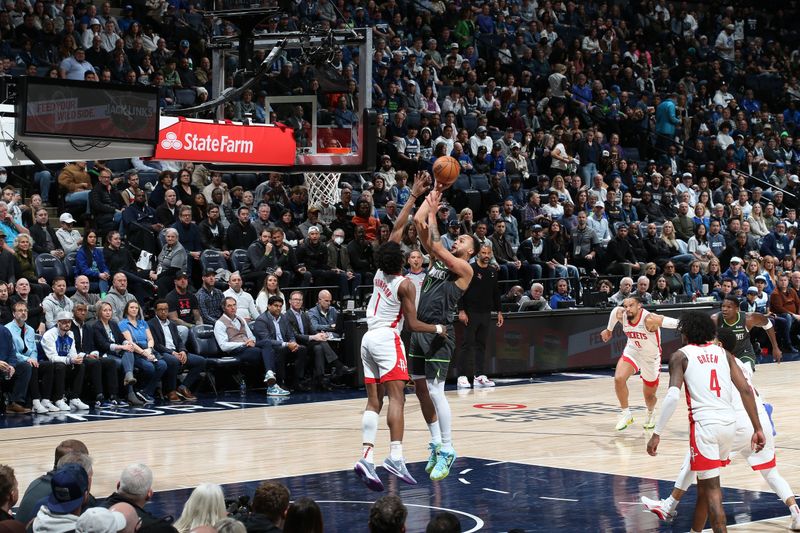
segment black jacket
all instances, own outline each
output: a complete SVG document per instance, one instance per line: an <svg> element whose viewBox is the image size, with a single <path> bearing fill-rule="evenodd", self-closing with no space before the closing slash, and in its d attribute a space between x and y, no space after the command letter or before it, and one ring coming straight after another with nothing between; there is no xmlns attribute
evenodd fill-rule
<svg viewBox="0 0 800 533"><path fill-rule="evenodd" d="M167 349L165 336L162 327L158 318L154 317L147 322L154 340L154 348L156 352L163 353L171 353L171 351ZM177 326L173 321L169 320L169 327L175 347L175 351L180 352L185 351L185 347L183 341L178 332Z"/></svg>
<svg viewBox="0 0 800 533"><path fill-rule="evenodd" d="M113 218L117 208L122 206L121 202L115 201L111 191L110 191L99 182L91 191L89 197L92 214L95 218L97 224L101 226L109 224L113 222Z"/></svg>
<svg viewBox="0 0 800 533"><path fill-rule="evenodd" d="M269 254L265 254L265 246L259 239L250 245L247 249L246 260L242 268L242 274L254 272L272 272L276 269L275 252L274 245L272 250Z"/></svg>
<svg viewBox="0 0 800 533"><path fill-rule="evenodd" d="M114 492L99 505L108 509L116 503L127 503L133 506L138 516L142 521L142 528L153 524L159 521L159 519L144 509L122 495L116 492Z"/></svg>
<svg viewBox="0 0 800 533"><path fill-rule="evenodd" d="M103 248L104 259L109 270L112 274L124 270L135 273L138 269L135 265L135 260L131 255L129 250L124 244L118 250L114 250L107 246Z"/></svg>
<svg viewBox="0 0 800 533"><path fill-rule="evenodd" d="M230 225L226 234L226 242L228 250L243 249L247 249L251 243L255 241L257 237L254 227L249 222L243 227L237 218Z"/></svg>
<svg viewBox="0 0 800 533"><path fill-rule="evenodd" d="M98 351L101 355L110 354L111 353L111 342L108 337L102 322L98 319L91 325L93 349ZM114 339L114 344L120 345L124 343L125 339L116 321L112 319L109 323Z"/></svg>
<svg viewBox="0 0 800 533"><path fill-rule="evenodd" d="M614 237L609 242L607 246L607 255L606 257L609 262L620 262L637 263L638 261L631 245L626 239L621 239L618 237Z"/></svg>
<svg viewBox="0 0 800 533"><path fill-rule="evenodd" d="M304 345L308 344L310 341L309 337L315 333L309 317L306 311L304 310L300 312L304 333L300 334L300 328L295 315L292 309L288 309L285 314L286 319L293 332L297 342Z"/></svg>
<svg viewBox="0 0 800 533"><path fill-rule="evenodd" d="M242 519L248 533L281 533L282 530L275 525L266 515L254 513Z"/></svg>
<svg viewBox="0 0 800 533"><path fill-rule="evenodd" d="M209 249L221 251L225 249L226 231L223 225L218 221L215 227L217 231L216 235L212 232L212 228L207 219L205 219L199 224L200 238L204 249Z"/></svg>
<svg viewBox="0 0 800 533"><path fill-rule="evenodd" d="M89 353L94 350L94 334L92 326L87 323L84 323L83 328L79 328L75 322L73 321L71 328L71 332L73 333L77 352Z"/></svg>
<svg viewBox="0 0 800 533"><path fill-rule="evenodd" d="M30 235L33 242L33 252L37 254L46 253L51 253L53 250L60 249L60 242L57 237L54 229L48 225L44 226L44 227L38 224L33 224L30 229ZM49 234L53 244L52 248L47 247L46 233Z"/></svg>

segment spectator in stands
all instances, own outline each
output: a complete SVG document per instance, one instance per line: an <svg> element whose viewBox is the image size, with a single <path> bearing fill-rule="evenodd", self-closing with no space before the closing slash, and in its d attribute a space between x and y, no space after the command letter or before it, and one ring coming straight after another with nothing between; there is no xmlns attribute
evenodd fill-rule
<svg viewBox="0 0 800 533"><path fill-rule="evenodd" d="M770 296L769 301L769 307L771 312L786 320L787 325L788 337L783 341L789 346L798 346L798 326L800 319L800 298L795 290L789 286L789 276L786 272L779 274L777 287Z"/></svg>
<svg viewBox="0 0 800 533"><path fill-rule="evenodd" d="M222 309L224 314L214 323L214 336L221 350L229 356L237 357L242 364L254 364L263 363L265 370L264 381L268 387L276 386L275 370L275 353L266 346L257 347L255 337L246 322L237 316L237 303L235 299L230 297L225 297Z"/></svg>
<svg viewBox="0 0 800 533"><path fill-rule="evenodd" d="M15 342L11 332L8 327L0 327L0 374L4 380L13 380L13 387L9 395L10 402L6 406L6 411L15 414L26 414L32 412L25 405L32 374L32 365L25 359L18 356L15 347Z"/></svg>
<svg viewBox="0 0 800 533"><path fill-rule="evenodd" d="M308 352L313 354L314 363L313 388L324 390L330 390L334 383L325 379L325 364L331 365L335 370L331 375L331 381L353 373L355 369L344 365L339 359L337 354L328 342L328 333L315 331L307 312L303 308L303 293L299 291L293 291L289 300L290 305L289 310L285 312L286 318L298 343L307 347Z"/></svg>
<svg viewBox="0 0 800 533"><path fill-rule="evenodd" d="M115 379L104 379L105 395L110 403L119 407L123 407L127 405L117 397L119 390L119 377L120 369L124 375L123 383L126 390L127 398L131 405L141 405L145 404L135 394L133 386L137 381L133 374L135 363L133 343L125 339L117 323L113 318L113 308L109 302L98 302L96 309L97 319L92 326L92 343L94 348L102 358L107 358L114 362L116 367Z"/></svg>
<svg viewBox="0 0 800 533"><path fill-rule="evenodd" d="M156 240L156 236L165 226L158 222L155 215L155 210L146 204L146 193L141 189L135 192L134 200L123 212L123 225L128 244L142 250L147 251L153 255L157 254L159 247Z"/></svg>
<svg viewBox="0 0 800 533"><path fill-rule="evenodd" d="M559 309L558 302L572 302L574 305L574 298L569 293L569 286L567 280L563 278L559 278L556 283L556 291L550 298L549 304L552 309Z"/></svg>
<svg viewBox="0 0 800 533"><path fill-rule="evenodd" d="M202 287L197 291L196 296L198 306L203 323L209 325L213 326L222 315L222 305L225 297L221 290L216 287L216 271L212 269L206 269L202 275Z"/></svg>
<svg viewBox="0 0 800 533"><path fill-rule="evenodd" d="M40 208L35 211L34 222L30 229L31 237L34 243L33 250L35 254L50 253L62 261L65 255L55 231L49 224L47 208Z"/></svg>
<svg viewBox="0 0 800 533"><path fill-rule="evenodd" d="M648 292L650 288L650 280L645 276L640 276L637 281L636 286L636 290L630 295L640 298L643 304L647 305L652 303L652 295Z"/></svg>
<svg viewBox="0 0 800 533"><path fill-rule="evenodd" d="M66 297L66 281L64 277L59 276L53 279L52 288L53 292L44 298L42 305L45 315L45 325L48 329L56 326L56 316L62 311L72 312L74 304L73 301Z"/></svg>
<svg viewBox="0 0 800 533"><path fill-rule="evenodd" d="M157 207L155 211L156 220L163 226L171 226L176 222L178 211L178 200L176 191L171 189L164 192L164 203Z"/></svg>
<svg viewBox="0 0 800 533"><path fill-rule="evenodd" d="M79 232L72 228L76 221L70 213L64 213L59 217L60 227L56 232L59 244L65 255L67 255L78 250L82 243L83 239Z"/></svg>
<svg viewBox="0 0 800 533"><path fill-rule="evenodd" d="M644 263L639 260L635 255L632 247L628 239L628 226L624 224L619 224L617 228L617 234L608 244L606 252L608 263L607 273L620 273L628 277L633 273L642 273L644 269Z"/></svg>
<svg viewBox="0 0 800 533"><path fill-rule="evenodd" d="M141 385L141 389L136 395L147 404L154 403L155 389L159 386L161 379L167 368L167 364L163 359L159 359L154 352L154 339L151 331L146 321L142 318L139 303L135 301L128 301L123 312L124 317L118 325L126 340L133 344L133 351L136 356L135 365L140 371L140 378L136 381Z"/></svg>
<svg viewBox="0 0 800 533"><path fill-rule="evenodd" d="M307 356L306 347L298 344L291 327L281 312L283 307L283 300L276 296L271 296L268 301L268 310L256 319L253 329L257 342L265 351L270 353L274 360L274 366L269 369L268 374L276 379L276 383L268 388L267 395L272 396L284 396L289 394L278 383L285 383L285 368L289 358L293 357L295 361L294 376L296 389L302 392L309 392L310 388L304 379ZM271 374L273 367L275 372Z"/></svg>
<svg viewBox="0 0 800 533"><path fill-rule="evenodd" d="M243 282L242 276L238 272L234 272L230 275L229 282L229 289L224 292L224 297L233 298L237 303L237 309L236 313L238 317L248 323L255 321L258 318L259 314L252 296L242 288Z"/></svg>
<svg viewBox="0 0 800 533"><path fill-rule="evenodd" d="M54 397L60 398L54 403L61 411L78 410L89 410L89 406L79 399L84 385L86 368L84 362L85 354L77 352L74 336L71 331L73 316L71 312L61 311L56 316L56 325L45 332L41 340L41 345L44 355L54 364Z"/></svg>
<svg viewBox="0 0 800 533"><path fill-rule="evenodd" d="M38 414L60 411L51 401L52 397L54 374L54 366L49 359L39 360L34 329L27 325L26 321L28 312L26 304L22 302L18 302L13 305L13 320L4 326L10 331L14 344L14 350L17 360L28 363L31 367L30 388L33 411Z"/></svg>
<svg viewBox="0 0 800 533"><path fill-rule="evenodd" d="M43 334L45 330L44 312L41 299L36 294L32 294L31 289L31 283L25 278L19 278L15 284L14 293L9 300L12 305L17 302L24 302L28 308L28 316L27 323L39 334Z"/></svg>
<svg viewBox="0 0 800 533"><path fill-rule="evenodd" d="M77 252L75 259L75 275L83 275L89 278L90 282L97 283L102 296L109 291L110 272L105 262L103 252L96 246L97 242L97 234L94 230L90 229L86 231L83 243Z"/></svg>
<svg viewBox="0 0 800 533"><path fill-rule="evenodd" d="M168 306L168 317L171 322L181 327L190 328L203 323L200 307L197 296L189 290L189 281L187 273L183 271L178 271L174 278L174 286L173 290L166 294L164 299Z"/></svg>
<svg viewBox="0 0 800 533"><path fill-rule="evenodd" d="M61 467L53 473L51 481L52 492L40 508L32 524L32 532L66 533L75 530L78 519L89 502L89 493L91 486L90 477L84 468L78 464L68 464Z"/></svg>
<svg viewBox="0 0 800 533"><path fill-rule="evenodd" d="M340 335L341 331L337 331L337 322L339 313L336 308L332 306L332 296L330 292L326 290L321 290L318 295L318 301L316 306L308 312L310 318L315 331L323 331Z"/></svg>
<svg viewBox="0 0 800 533"><path fill-rule="evenodd" d="M278 482L270 481L265 481L258 486L252 499L251 512L243 521L248 531L265 532L282 530L290 504L290 494L287 488Z"/></svg>
<svg viewBox="0 0 800 533"><path fill-rule="evenodd" d="M375 501L370 510L368 526L371 533L401 533L405 531L405 524L407 516L407 510L399 496L393 495L388 495L382 497Z"/></svg>
<svg viewBox="0 0 800 533"><path fill-rule="evenodd" d="M722 273L723 278L731 279L734 283L734 291L743 295L750 284L747 275L742 268L742 258L735 256L730 259L728 270Z"/></svg>
<svg viewBox="0 0 800 533"><path fill-rule="evenodd" d="M93 72L94 68L86 59L85 49L81 47L77 47L72 51L73 55L62 60L59 65L59 77L63 79L84 81L86 72Z"/></svg>
<svg viewBox="0 0 800 533"><path fill-rule="evenodd" d="M264 280L263 286L256 298L256 307L259 313L262 314L267 311L269 298L273 296L279 296L284 302L286 299L280 290L278 277L274 274L268 274ZM285 307L282 311L285 312Z"/></svg>
<svg viewBox="0 0 800 533"><path fill-rule="evenodd" d="M613 295L608 298L610 302L616 305L622 305L623 300L630 296L631 292L633 288L633 279L626 276L620 280L619 290Z"/></svg>
<svg viewBox="0 0 800 533"><path fill-rule="evenodd" d="M167 367L163 377L163 391L167 400L174 402L185 400L197 400L191 390L199 380L206 366L206 358L188 352L178 331L177 324L169 318L170 310L170 304L165 300L160 300L155 303L155 317L148 322L149 329L154 340L154 354L166 363ZM186 370L187 374L180 386L177 385L177 376L182 371ZM178 286L176 279L176 292Z"/></svg>
<svg viewBox="0 0 800 533"><path fill-rule="evenodd" d="M164 230L165 244L158 255L156 263L156 270L150 272L150 280L156 283L160 294L166 294L174 287L174 279L177 273L188 271L188 254L178 240L178 231L171 227Z"/></svg>
<svg viewBox="0 0 800 533"><path fill-rule="evenodd" d="M335 285L339 287L340 297L348 296L349 285L346 274L333 272L328 265L328 251L326 247L320 240L320 231L318 227L310 227L308 233L308 238L297 248L297 256L298 266L303 265L311 274L316 285ZM352 259L352 253L350 257Z"/></svg>
<svg viewBox="0 0 800 533"><path fill-rule="evenodd" d="M366 230L361 226L356 226L354 239L347 244L347 251L352 269L354 274L352 280L349 280L347 273L339 273L339 285L342 289L342 278L348 279L345 292L340 292L342 300L351 298L356 296L354 291L360 283L371 284L375 269L373 247L371 243L366 238Z"/></svg>
<svg viewBox="0 0 800 533"><path fill-rule="evenodd" d="M58 182L60 187L65 193L64 200L67 205L79 205L87 215L90 211L89 196L92 187L92 183L89 175L86 170L86 161L79 161L65 165L58 177Z"/></svg>
<svg viewBox="0 0 800 533"><path fill-rule="evenodd" d="M104 507L112 507L122 503L131 505L140 519L142 528L147 528L159 522L159 518L153 515L145 509L145 505L152 499L153 495L152 485L153 481L153 473L149 467L140 463L134 463L125 467L121 474L116 486L116 491L106 498L103 503Z"/></svg>
<svg viewBox="0 0 800 533"><path fill-rule="evenodd" d="M229 225L226 235L226 246L228 250L243 249L247 249L250 244L256 240L255 230L250 221L250 212L249 208L245 206L241 206L237 211L237 219Z"/></svg>

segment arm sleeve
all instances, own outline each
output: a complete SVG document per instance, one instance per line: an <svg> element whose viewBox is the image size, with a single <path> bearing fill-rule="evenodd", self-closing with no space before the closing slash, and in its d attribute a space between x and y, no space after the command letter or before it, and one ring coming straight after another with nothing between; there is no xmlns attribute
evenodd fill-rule
<svg viewBox="0 0 800 533"><path fill-rule="evenodd" d="M680 391L680 388L674 387L670 387L662 403L661 413L654 430L654 433L660 435L671 417L673 415L678 403Z"/></svg>
<svg viewBox="0 0 800 533"><path fill-rule="evenodd" d="M676 329L678 328L679 320L671 317L664 316L662 321L662 325L661 327L669 329Z"/></svg>
<svg viewBox="0 0 800 533"><path fill-rule="evenodd" d="M613 331L616 325L619 321L617 317L617 311L622 307L616 307L610 312L607 328L609 331Z"/></svg>

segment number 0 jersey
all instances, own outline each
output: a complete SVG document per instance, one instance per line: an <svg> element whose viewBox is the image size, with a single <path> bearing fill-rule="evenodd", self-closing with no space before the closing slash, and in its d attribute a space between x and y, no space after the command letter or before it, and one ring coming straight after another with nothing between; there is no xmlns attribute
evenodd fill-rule
<svg viewBox="0 0 800 533"><path fill-rule="evenodd" d="M623 331L628 340L626 345L622 354L632 358L641 357L652 359L661 357L660 332L657 328L655 332L648 331L646 327L646 318L650 313L646 310L642 309L638 320L634 323L629 322L627 316L623 316L622 325Z"/></svg>

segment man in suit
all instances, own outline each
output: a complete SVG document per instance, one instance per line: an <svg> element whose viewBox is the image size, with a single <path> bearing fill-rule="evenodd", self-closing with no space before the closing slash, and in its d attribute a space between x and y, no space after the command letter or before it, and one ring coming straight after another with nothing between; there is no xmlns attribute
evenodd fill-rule
<svg viewBox="0 0 800 533"><path fill-rule="evenodd" d="M264 382L267 386L267 396L288 396L289 392L278 386L275 372L276 362L276 354L271 348L257 343L256 338L246 322L237 316L237 300L230 297L225 297L222 304L223 314L214 324L214 336L220 348L226 355L235 357L243 364L252 364L258 361L262 361L265 368Z"/></svg>
<svg viewBox="0 0 800 533"><path fill-rule="evenodd" d="M206 367L206 358L186 352L184 343L179 334L177 326L169 317L169 305L166 300L161 299L156 302L155 307L156 316L147 322L154 340L154 351L156 356L165 360L167 364L167 370L162 378L163 389L166 398L171 402L177 402L182 400L195 401L196 397L191 390L198 381ZM188 373L182 384L177 387L177 378L179 371L184 367Z"/></svg>
<svg viewBox="0 0 800 533"><path fill-rule="evenodd" d="M108 384L105 388L115 391L118 383L117 363L111 358L101 358L99 353L94 346L94 334L92 328L87 323L88 308L84 303L74 304L71 330L75 343L76 352L85 354L84 365L86 369L86 379L90 385L91 395L95 402L95 407L102 408L110 408L115 406L104 395L104 381ZM109 392L110 396L117 393Z"/></svg>
<svg viewBox="0 0 800 533"><path fill-rule="evenodd" d="M289 323L282 314L283 300L277 296L271 296L268 301L268 309L257 318L253 326L253 331L256 337L258 346L271 348L275 356L277 380L284 383L286 359L293 354L295 358L295 375L296 389L302 392L307 392L311 389L304 381L305 369L307 357L307 348L299 344Z"/></svg>
<svg viewBox="0 0 800 533"><path fill-rule="evenodd" d="M324 390L330 390L334 385L324 379L325 366L326 362L332 365L336 369L331 377L336 378L352 373L354 369L346 366L339 360L336 353L327 341L329 335L324 332L316 332L307 313L303 308L303 292L294 290L289 297L290 308L285 316L294 333L298 343L305 347L313 353L314 361L314 381L313 386Z"/></svg>

